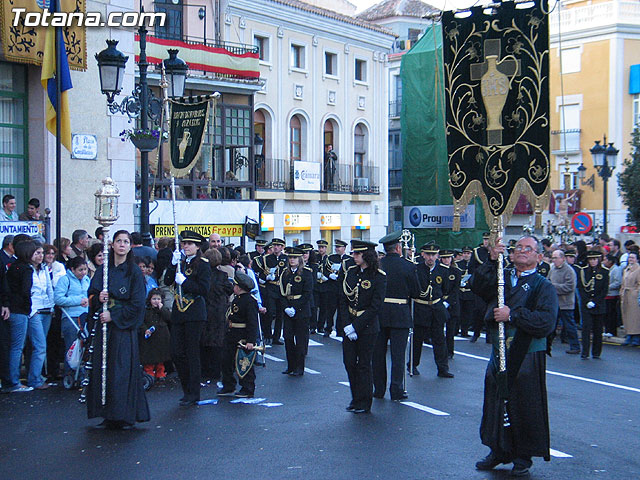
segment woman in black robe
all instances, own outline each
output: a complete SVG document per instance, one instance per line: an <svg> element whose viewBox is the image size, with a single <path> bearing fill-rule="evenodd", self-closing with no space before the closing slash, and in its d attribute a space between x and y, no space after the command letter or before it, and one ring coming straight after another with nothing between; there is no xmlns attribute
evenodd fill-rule
<svg viewBox="0 0 640 480"><path fill-rule="evenodd" d="M126 230L122 230L115 233L109 256L109 264L108 291L103 291L103 266L99 267L91 282L88 293L92 301L93 312L102 310L102 304L107 303L109 307L108 311L100 313L99 322L95 326L95 334L89 387L87 393L88 418L102 417L105 421L101 424L108 428L128 428L139 422L147 421L151 418L143 386L138 343L138 329L144 320L146 291L143 274L132 260L130 235ZM108 326L107 341L107 364L106 405L101 403L102 379L102 326L105 322Z"/></svg>

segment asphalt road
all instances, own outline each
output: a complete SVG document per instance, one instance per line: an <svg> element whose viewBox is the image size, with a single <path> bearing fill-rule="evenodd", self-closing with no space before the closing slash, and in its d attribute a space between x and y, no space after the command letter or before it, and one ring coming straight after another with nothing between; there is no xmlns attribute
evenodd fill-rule
<svg viewBox="0 0 640 480"><path fill-rule="evenodd" d="M265 399L257 404L231 403L233 398L220 398L218 403L188 408L178 407L179 389L175 382L153 387L148 393L152 419L131 431L107 431L95 427L97 420L86 420L86 408L77 402L77 393L60 388L0 396L0 479L250 479L508 479L509 467L503 466L492 472L477 472L473 463L488 453L479 438L484 370L491 348L481 340L474 344L462 339L456 342L456 356L449 364L456 379L438 379L430 348L425 345L420 376L407 377L409 401L402 403L374 399L372 414L354 415L344 410L350 399L339 340L312 336L305 376L297 378L281 375L284 365L284 346L269 348L266 368L258 367L256 397ZM640 349L606 344L601 360L584 360L568 355L556 341L556 351L547 363L552 455L551 462L535 459L530 479L631 479L640 477L640 411ZM215 386L203 388L202 398L215 398Z"/></svg>

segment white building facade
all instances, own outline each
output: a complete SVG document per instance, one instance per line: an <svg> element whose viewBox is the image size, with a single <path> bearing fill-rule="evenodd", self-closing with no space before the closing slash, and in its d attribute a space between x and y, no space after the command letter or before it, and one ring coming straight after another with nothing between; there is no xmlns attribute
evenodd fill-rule
<svg viewBox="0 0 640 480"><path fill-rule="evenodd" d="M388 195L387 181L388 77L385 68L387 57L395 37L386 29L355 18L293 0L229 0L224 18L225 41L257 45L260 53L260 76L265 85L254 96L254 141L256 145L256 199L260 201L263 237L284 237L288 244L312 242L322 237L327 240L361 238L377 241L386 232ZM335 155L326 154L330 144Z"/></svg>

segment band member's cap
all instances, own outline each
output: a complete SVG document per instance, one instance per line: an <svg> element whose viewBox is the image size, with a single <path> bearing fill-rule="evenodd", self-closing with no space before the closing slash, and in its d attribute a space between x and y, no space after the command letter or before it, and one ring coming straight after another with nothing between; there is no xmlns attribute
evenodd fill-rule
<svg viewBox="0 0 640 480"><path fill-rule="evenodd" d="M576 251L577 250L569 249L568 250L564 252L566 258L567 257L576 257L577 254Z"/></svg>
<svg viewBox="0 0 640 480"><path fill-rule="evenodd" d="M453 250L447 249L441 249L440 251L439 249L439 254L440 258L444 258L453 257L454 253Z"/></svg>
<svg viewBox="0 0 640 480"><path fill-rule="evenodd" d="M267 242L264 246L265 250L267 250L271 248L272 246L272 242Z"/></svg>
<svg viewBox="0 0 640 480"><path fill-rule="evenodd" d="M247 292L249 292L254 288L255 284L253 280L247 275L243 273L238 271L236 272L234 277L233 282L239 286L239 287Z"/></svg>
<svg viewBox="0 0 640 480"><path fill-rule="evenodd" d="M325 246L325 247L329 245L327 241L322 239L317 241L316 240L316 244L320 247L321 246Z"/></svg>
<svg viewBox="0 0 640 480"><path fill-rule="evenodd" d="M256 238L255 240L256 246L258 246L265 247L265 246L267 243L266 239L260 238Z"/></svg>
<svg viewBox="0 0 640 480"><path fill-rule="evenodd" d="M377 242L386 246L389 245L393 245L399 243L402 235L402 231L399 230L388 234L380 239L380 240Z"/></svg>
<svg viewBox="0 0 640 480"><path fill-rule="evenodd" d="M334 246L341 247L346 247L348 245L347 242L340 240L335 240L334 242Z"/></svg>
<svg viewBox="0 0 640 480"><path fill-rule="evenodd" d="M298 247L299 248L305 253L311 252L313 249L313 245L309 243L302 243L304 244L299 244Z"/></svg>
<svg viewBox="0 0 640 480"><path fill-rule="evenodd" d="M201 235L198 233L191 230L183 230L180 234L180 240L184 242L190 242L198 244L205 242L205 238Z"/></svg>
<svg viewBox="0 0 640 480"><path fill-rule="evenodd" d="M595 258L601 258L602 254L600 251L596 250L589 250L586 255L588 259ZM566 254L565 255L566 257Z"/></svg>
<svg viewBox="0 0 640 480"><path fill-rule="evenodd" d="M354 239L355 240L351 240L351 248L352 252L363 252L369 250L375 250L377 244L376 244L372 242Z"/></svg>
<svg viewBox="0 0 640 480"><path fill-rule="evenodd" d="M285 240L283 240L279 238L274 238L271 240L271 244L274 245L280 245L284 246L286 245L284 241Z"/></svg>
<svg viewBox="0 0 640 480"><path fill-rule="evenodd" d="M285 247L285 254L290 257L299 257L303 255L303 250L299 246L297 247Z"/></svg>
<svg viewBox="0 0 640 480"><path fill-rule="evenodd" d="M420 248L421 252L427 253L430 254L435 254L439 253L440 249L441 248L432 241L425 244Z"/></svg>
<svg viewBox="0 0 640 480"><path fill-rule="evenodd" d="M482 237L484 239L489 239L490 237L490 233L488 232L483 232Z"/></svg>
<svg viewBox="0 0 640 480"><path fill-rule="evenodd" d="M454 249L453 252L455 257L456 256L460 255L462 254L462 250L458 249Z"/></svg>
<svg viewBox="0 0 640 480"><path fill-rule="evenodd" d="M462 253L472 253L473 251L473 249L469 246L464 246L462 250Z"/></svg>

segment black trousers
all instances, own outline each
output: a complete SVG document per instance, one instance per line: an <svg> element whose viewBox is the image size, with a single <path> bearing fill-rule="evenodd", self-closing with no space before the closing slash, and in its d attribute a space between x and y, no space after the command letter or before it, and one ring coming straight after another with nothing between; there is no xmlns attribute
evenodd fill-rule
<svg viewBox="0 0 640 480"><path fill-rule="evenodd" d="M204 321L195 321L172 324L172 337L174 362L180 379L185 401L196 401L200 400L201 365L200 360L200 339L205 323Z"/></svg>
<svg viewBox="0 0 640 480"><path fill-rule="evenodd" d="M330 290L321 294L320 318L318 326L318 329L326 332L331 333L334 325L334 317L338 309L340 296L336 288L332 287Z"/></svg>
<svg viewBox="0 0 640 480"><path fill-rule="evenodd" d="M447 313L447 318L445 323L446 329L446 340L447 352L449 356L453 356L454 352L454 338L457 334L460 328L460 323L459 312L457 311L458 307L457 307L452 311L455 306L451 305Z"/></svg>
<svg viewBox="0 0 640 480"><path fill-rule="evenodd" d="M203 378L215 381L219 380L221 375L221 369L222 347L216 346L201 346L201 374Z"/></svg>
<svg viewBox="0 0 640 480"><path fill-rule="evenodd" d="M343 351L343 360L350 384L352 399L351 404L354 408L360 409L370 410L373 398L372 369L372 354L377 334L364 334L358 336L357 341L351 341L345 336L342 343Z"/></svg>
<svg viewBox="0 0 640 480"><path fill-rule="evenodd" d="M460 318L459 316L461 335L467 335L473 324L473 318L475 307L475 302L473 298L469 299L461 299L460 302Z"/></svg>
<svg viewBox="0 0 640 480"><path fill-rule="evenodd" d="M287 370L291 372L300 373L304 373L305 356L307 349L309 333L309 318L299 318L296 316L292 318L285 314L284 323L284 339L287 362Z"/></svg>
<svg viewBox="0 0 640 480"><path fill-rule="evenodd" d="M605 328L606 333L610 333L616 336L617 334L617 328L619 324L620 312L620 301L619 297L605 299L607 311L606 315Z"/></svg>
<svg viewBox="0 0 640 480"><path fill-rule="evenodd" d="M602 347L602 341L603 327L606 315L604 314L591 314L588 308L583 307L582 312L582 319L583 323L582 328L582 356L589 356L590 350L593 357L598 357L601 355ZM593 332L593 347L591 348L591 335Z"/></svg>
<svg viewBox="0 0 640 480"><path fill-rule="evenodd" d="M487 304L477 295L474 302L473 319L473 329L475 337L479 337L482 332L484 328L484 319L486 312L487 308Z"/></svg>
<svg viewBox="0 0 640 480"><path fill-rule="evenodd" d="M424 339L430 337L433 350L434 359L437 367L438 373L444 373L449 372L447 352L444 329L446 318L446 312L442 303L431 306L421 306L415 309L416 323L414 327L413 350L413 366L416 367L420 364L422 349Z"/></svg>
<svg viewBox="0 0 640 480"><path fill-rule="evenodd" d="M392 399L396 398L402 395L405 391L404 378L404 367L406 359L406 350L409 328L399 328L383 327L378 334L374 346L372 363L374 391L378 394L383 395L386 389L387 379L387 369L386 365L387 343L390 342L391 358L391 375L390 394Z"/></svg>
<svg viewBox="0 0 640 480"><path fill-rule="evenodd" d="M241 334L236 333L232 328L225 336L222 359L222 377L223 389L227 390L231 390L235 389L236 383L236 379L234 375L235 371L235 357L238 341L245 337ZM255 391L255 381L256 377L254 365L243 378L238 378L238 382L243 390L249 394L253 395Z"/></svg>
<svg viewBox="0 0 640 480"><path fill-rule="evenodd" d="M284 299L276 286L271 285L267 288L266 307L267 311L266 313L267 321L266 319L267 326L266 331L263 331L264 338L267 339L279 340L282 332L283 318L283 311L286 306Z"/></svg>

